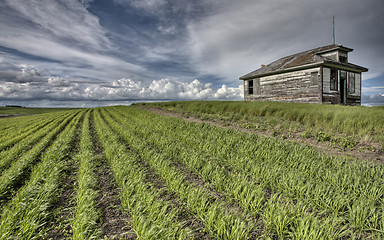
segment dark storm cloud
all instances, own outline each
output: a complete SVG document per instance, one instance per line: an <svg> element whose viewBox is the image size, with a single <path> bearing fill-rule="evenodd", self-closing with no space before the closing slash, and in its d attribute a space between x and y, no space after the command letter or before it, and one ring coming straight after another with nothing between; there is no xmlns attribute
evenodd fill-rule
<svg viewBox="0 0 384 240"><path fill-rule="evenodd" d="M336 15L336 43L356 49L350 55L351 62L370 68L367 77L383 75L383 59L384 47L382 43L384 36L384 16L381 12L384 2L379 0L357 1L359 0L323 1L270 1L264 0L258 1L244 0L242 1L226 1L218 11L198 22L190 24L190 33L194 64L200 71L219 74L223 77L227 76L231 79L238 77L257 68L262 64L266 64L285 56L332 43L332 16Z"/></svg>
<svg viewBox="0 0 384 240"><path fill-rule="evenodd" d="M205 1L169 0L115 0L111 1L93 0L42 1L4 0L0 4L0 99L19 99L99 100L150 99L241 99L242 87L238 77L257 68L262 64L267 64L281 57L331 43L332 37L331 17L336 15L336 43L355 49L348 59L353 63L369 68L369 72L362 75L367 82L362 89L369 95L378 94L379 89L384 86L383 53L384 25L383 4L382 0L342 0L336 1L272 0L220 0Z"/></svg>

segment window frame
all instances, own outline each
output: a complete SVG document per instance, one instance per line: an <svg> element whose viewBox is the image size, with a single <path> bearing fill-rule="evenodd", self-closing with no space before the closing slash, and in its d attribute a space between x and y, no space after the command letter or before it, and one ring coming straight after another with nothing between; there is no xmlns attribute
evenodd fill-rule
<svg viewBox="0 0 384 240"><path fill-rule="evenodd" d="M346 63L348 63L348 58L345 56L339 56L339 62Z"/></svg>
<svg viewBox="0 0 384 240"><path fill-rule="evenodd" d="M348 92L351 94L355 94L356 92L356 73L352 72L348 72Z"/></svg>
<svg viewBox="0 0 384 240"><path fill-rule="evenodd" d="M338 86L339 82L339 78L338 75L339 71L337 69L331 68L330 71L330 90L333 91L338 91L339 87Z"/></svg>
<svg viewBox="0 0 384 240"><path fill-rule="evenodd" d="M253 80L248 80L248 93L249 95L253 95L254 93L254 87Z"/></svg>

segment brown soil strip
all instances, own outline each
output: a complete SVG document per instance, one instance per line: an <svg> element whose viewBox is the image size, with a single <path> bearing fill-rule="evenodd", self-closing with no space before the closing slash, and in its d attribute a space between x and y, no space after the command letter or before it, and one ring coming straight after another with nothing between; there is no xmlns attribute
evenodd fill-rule
<svg viewBox="0 0 384 240"><path fill-rule="evenodd" d="M68 168L66 170L62 181L63 187L62 192L59 197L57 201L53 207L53 214L52 218L49 222L48 229L49 229L46 236L47 239L66 239L71 238L72 234L71 220L73 217L73 213L72 211L75 206L75 200L74 202L75 194L75 188L77 179L75 174L78 168L78 164L71 160L69 160Z"/></svg>
<svg viewBox="0 0 384 240"><path fill-rule="evenodd" d="M122 206L120 198L120 193L118 190L117 184L112 180L114 180L112 171L107 162L104 154L104 150L99 139L98 139L94 124L94 116L92 111L91 116L90 127L97 163L98 175L99 195L97 199L98 205L101 210L101 226L102 232L100 238L115 239L137 239L135 234L129 225L130 220L127 214L122 211Z"/></svg>
<svg viewBox="0 0 384 240"><path fill-rule="evenodd" d="M160 196L161 200L169 202L176 206L181 210L182 214L178 216L178 221L183 221L186 223L185 227L191 228L194 233L194 239L203 240L207 240L211 239L208 234L205 230L203 225L197 218L193 216L193 214L189 212L189 210L179 204L178 197L168 191L166 184L160 177L158 174L154 173L149 164L144 160L140 158L140 154L138 153L128 145L126 144L127 151L129 151L133 154L137 156L137 163L146 170L146 183L150 183L154 188L161 190L161 194ZM121 142L125 142L125 140L121 138ZM105 121L103 117L102 115L103 120Z"/></svg>
<svg viewBox="0 0 384 240"><path fill-rule="evenodd" d="M10 118L23 116L34 115L32 114L0 114L0 118Z"/></svg>
<svg viewBox="0 0 384 240"><path fill-rule="evenodd" d="M384 153L380 152L374 152L367 150L361 150L360 148L368 147L373 144L361 143L356 146L354 150L345 150L338 148L334 146L329 143L323 142L317 142L315 138L304 138L298 133L290 133L291 137L284 139L281 138L281 133L277 136L273 136L273 132L253 130L240 127L230 123L221 121L219 119L207 120L203 120L194 116L194 115L190 113L186 114L182 112L169 111L169 110L158 107L142 106L134 105L136 107L150 111L164 116L168 116L183 119L190 122L202 123L206 123L216 127L227 128L238 130L244 132L256 134L266 137L279 139L285 141L294 142L298 143L302 145L309 145L328 155L346 157L350 157L362 160L367 160L378 163L383 164L384 162ZM285 134L286 137L289 134Z"/></svg>
<svg viewBox="0 0 384 240"><path fill-rule="evenodd" d="M99 177L98 181L99 187L99 196L97 199L99 208L101 209L101 229L102 227L101 239L107 238L108 239L137 239L135 234L129 225L129 218L122 210L122 206L120 198L120 193L118 190L116 183L113 182L113 174L105 158L102 154L98 154L97 159L99 164L97 173Z"/></svg>

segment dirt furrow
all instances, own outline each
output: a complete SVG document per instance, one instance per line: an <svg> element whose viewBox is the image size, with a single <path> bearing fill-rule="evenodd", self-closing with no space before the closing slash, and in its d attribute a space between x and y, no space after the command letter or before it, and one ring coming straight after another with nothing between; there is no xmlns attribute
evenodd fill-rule
<svg viewBox="0 0 384 240"><path fill-rule="evenodd" d="M92 111L91 116L90 127L95 155L95 159L97 162L97 170L99 190L99 195L97 199L98 205L101 210L101 228L102 230L100 238L115 239L136 239L136 236L129 225L130 220L127 214L123 212L120 197L120 193L114 180L112 171L108 164L104 154L104 150L97 136L94 123L94 115Z"/></svg>

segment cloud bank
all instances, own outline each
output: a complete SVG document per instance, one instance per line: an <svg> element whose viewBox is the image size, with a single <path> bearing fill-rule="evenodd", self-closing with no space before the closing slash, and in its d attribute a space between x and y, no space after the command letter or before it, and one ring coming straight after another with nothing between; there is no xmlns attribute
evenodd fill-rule
<svg viewBox="0 0 384 240"><path fill-rule="evenodd" d="M9 100L20 101L44 99L52 100L75 101L97 101L138 100L142 99L149 100L241 100L243 97L243 86L233 87L229 87L225 84L218 88L213 88L211 84L204 84L196 79L189 82L167 79L154 80L148 83L137 81L130 78L124 78L108 82L101 82L89 81L67 77L55 76L46 77L35 69L29 66L21 66L19 73L0 71L0 75L4 76L8 74L11 77L0 80L0 100Z"/></svg>
<svg viewBox="0 0 384 240"><path fill-rule="evenodd" d="M362 97L362 105L365 106L373 106L384 105L384 94L366 95L363 94Z"/></svg>

